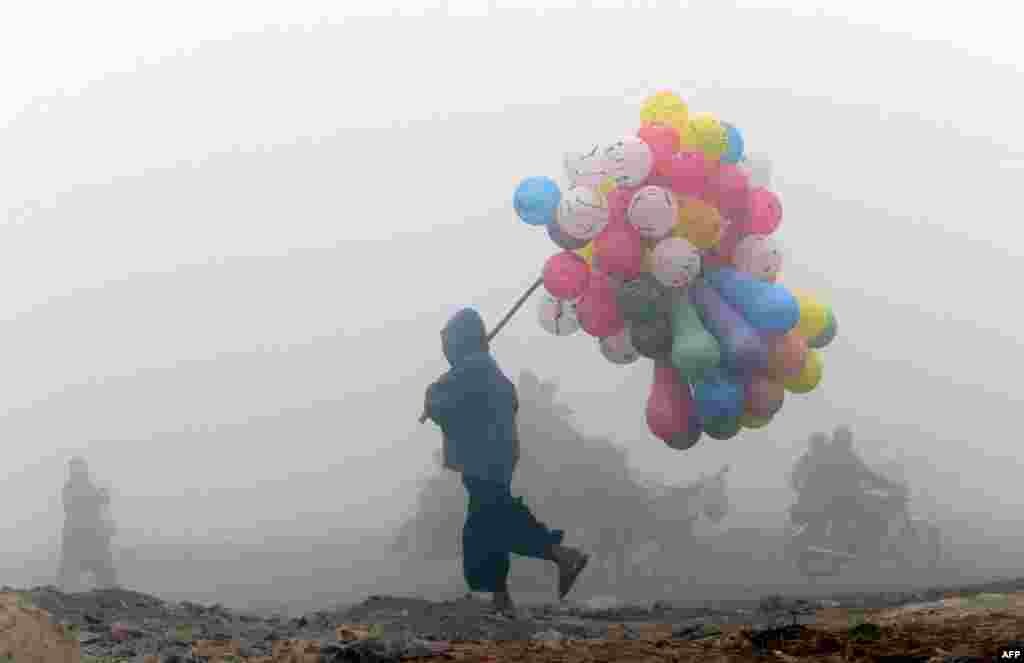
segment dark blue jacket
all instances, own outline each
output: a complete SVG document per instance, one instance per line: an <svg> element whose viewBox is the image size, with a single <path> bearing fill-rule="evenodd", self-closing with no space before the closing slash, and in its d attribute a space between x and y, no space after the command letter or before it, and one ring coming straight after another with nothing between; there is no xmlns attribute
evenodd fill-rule
<svg viewBox="0 0 1024 663"><path fill-rule="evenodd" d="M442 332L443 351L452 368L427 390L426 411L429 418L440 426L445 437L444 450L444 465L471 477L506 483L510 482L519 455L519 444L516 420L518 401L514 385L501 370L489 352L483 320L474 309L463 309L451 318Z"/></svg>

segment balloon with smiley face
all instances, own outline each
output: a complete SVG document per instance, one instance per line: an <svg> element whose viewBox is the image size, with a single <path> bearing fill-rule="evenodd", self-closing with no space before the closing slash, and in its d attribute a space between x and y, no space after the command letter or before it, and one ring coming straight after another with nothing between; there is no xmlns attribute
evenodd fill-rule
<svg viewBox="0 0 1024 663"><path fill-rule="evenodd" d="M781 269L783 260L781 251L773 238L762 235L748 235L739 241L733 253L733 263L736 268L761 280L773 282Z"/></svg>
<svg viewBox="0 0 1024 663"><path fill-rule="evenodd" d="M654 162L654 156L649 146L640 138L633 136L627 136L605 147L603 153L604 171L620 186L632 187L642 185L652 172Z"/></svg>
<svg viewBox="0 0 1024 663"><path fill-rule="evenodd" d="M569 182L573 185L580 185L595 189L599 188L603 181L607 179L607 175L604 171L603 151L598 144L583 152L568 152L563 159L563 163Z"/></svg>
<svg viewBox="0 0 1024 663"><path fill-rule="evenodd" d="M548 293L542 293L538 310L538 319L541 327L550 334L558 336L566 336L576 333L581 328L576 312L575 302L568 300L557 299Z"/></svg>
<svg viewBox="0 0 1024 663"><path fill-rule="evenodd" d="M677 237L669 237L659 242L652 253L652 272L654 277L666 287L678 289L683 289L690 285L700 274L701 262L700 254L694 245L685 239Z"/></svg>
<svg viewBox="0 0 1024 663"><path fill-rule="evenodd" d="M670 190L657 186L645 186L634 194L626 213L627 219L639 232L642 238L650 240L657 240L666 237L672 230L678 219L679 208L676 198Z"/></svg>
<svg viewBox="0 0 1024 663"><path fill-rule="evenodd" d="M746 229L753 234L766 235L773 233L780 225L782 218L782 207L778 197L774 193L763 187L756 187L749 192L748 209L749 220Z"/></svg>
<svg viewBox="0 0 1024 663"><path fill-rule="evenodd" d="M593 188L578 185L572 187L563 195L558 209L557 222L560 231L569 237L576 240L590 241L599 235L607 225L609 220L609 211L604 198Z"/></svg>

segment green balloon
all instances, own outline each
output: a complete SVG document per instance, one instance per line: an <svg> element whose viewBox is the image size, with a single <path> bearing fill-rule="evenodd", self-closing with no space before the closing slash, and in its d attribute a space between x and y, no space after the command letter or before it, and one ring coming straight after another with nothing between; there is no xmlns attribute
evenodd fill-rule
<svg viewBox="0 0 1024 663"><path fill-rule="evenodd" d="M703 425L703 429L706 434L716 440L727 440L733 438L740 432L741 428L740 419L735 417L716 417L704 421Z"/></svg>
<svg viewBox="0 0 1024 663"><path fill-rule="evenodd" d="M696 308L684 291L674 298L670 317L673 335L671 362L686 382L697 382L721 363L721 350L717 339L706 330Z"/></svg>

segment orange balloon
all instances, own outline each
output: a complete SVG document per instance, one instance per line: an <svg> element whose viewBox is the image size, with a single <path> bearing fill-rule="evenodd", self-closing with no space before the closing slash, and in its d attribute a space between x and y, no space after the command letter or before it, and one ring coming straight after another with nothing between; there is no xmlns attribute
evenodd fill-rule
<svg viewBox="0 0 1024 663"><path fill-rule="evenodd" d="M807 360L808 348L806 339L794 328L789 332L772 340L769 349L769 373L781 381L799 375L803 369Z"/></svg>
<svg viewBox="0 0 1024 663"><path fill-rule="evenodd" d="M720 241L724 227L723 218L717 209L703 200L691 197L686 197L679 200L678 222L673 229L673 235L687 240L698 249L707 250L715 247Z"/></svg>

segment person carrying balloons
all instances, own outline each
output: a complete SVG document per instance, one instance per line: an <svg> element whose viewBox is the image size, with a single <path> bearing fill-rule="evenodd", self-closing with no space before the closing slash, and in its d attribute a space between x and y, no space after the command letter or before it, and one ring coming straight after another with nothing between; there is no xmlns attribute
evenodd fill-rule
<svg viewBox="0 0 1024 663"><path fill-rule="evenodd" d="M441 332L442 350L452 369L428 388L425 399L424 415L439 426L443 433L443 463L446 468L459 472L468 495L468 512L462 535L464 577L472 591L491 593L497 611L514 610L507 584L511 553L554 562L559 568L559 597L564 599L589 560L589 556L562 544L564 531L551 529L536 519L522 499L511 496L511 479L520 454L516 420L518 399L514 385L502 371L491 354L484 323L477 310L467 308L456 313Z"/></svg>

